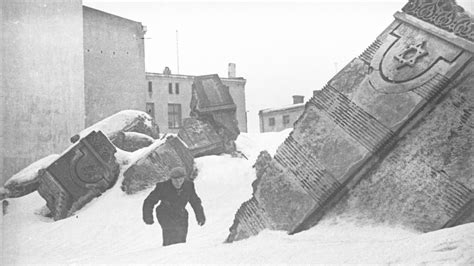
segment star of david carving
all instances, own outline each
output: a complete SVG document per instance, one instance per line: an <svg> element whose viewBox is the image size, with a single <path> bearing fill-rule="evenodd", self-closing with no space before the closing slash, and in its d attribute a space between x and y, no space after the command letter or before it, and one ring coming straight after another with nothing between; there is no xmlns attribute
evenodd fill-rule
<svg viewBox="0 0 474 266"><path fill-rule="evenodd" d="M423 47L425 43L425 41L423 41L415 45L413 44L409 45L406 49L399 54L394 57L399 63L400 64L397 66L397 70L398 69L402 68L406 66L412 67L416 64L418 59L424 56L428 55L428 53Z"/></svg>

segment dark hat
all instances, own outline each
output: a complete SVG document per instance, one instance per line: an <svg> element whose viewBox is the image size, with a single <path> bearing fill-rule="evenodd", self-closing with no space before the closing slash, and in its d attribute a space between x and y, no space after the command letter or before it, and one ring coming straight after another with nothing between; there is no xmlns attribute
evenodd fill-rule
<svg viewBox="0 0 474 266"><path fill-rule="evenodd" d="M184 177L186 174L186 172L184 168L182 167L177 167L173 168L170 172L169 176L171 177L169 178L177 178Z"/></svg>

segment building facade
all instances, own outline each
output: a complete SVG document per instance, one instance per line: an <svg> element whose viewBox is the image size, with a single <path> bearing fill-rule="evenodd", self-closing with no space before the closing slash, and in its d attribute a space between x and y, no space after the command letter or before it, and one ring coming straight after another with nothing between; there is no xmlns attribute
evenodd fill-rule
<svg viewBox="0 0 474 266"><path fill-rule="evenodd" d="M146 112L153 116L160 128L160 132L165 133L177 133L184 118L189 117L190 111L190 104L192 96L192 86L195 76L189 75L172 74L168 67L161 73L146 73L147 84L146 89ZM240 132L247 132L247 122L245 98L245 89L246 79L239 77L235 77L235 64L229 64L229 78L221 78L222 83L229 87L229 91L237 107L236 114Z"/></svg>
<svg viewBox="0 0 474 266"><path fill-rule="evenodd" d="M143 36L145 32L141 23L132 21L83 6L80 0L50 0L18 1L0 1L0 32L2 39L1 45L0 134L0 186L17 172L36 160L53 153L60 153L71 144L69 138L87 126L120 110L127 109L145 110L145 77Z"/></svg>
<svg viewBox="0 0 474 266"><path fill-rule="evenodd" d="M145 111L144 104L146 93L143 89L145 83L144 35L147 29L140 23L98 10L83 6L84 24L84 71L86 127L91 125L119 111L126 109Z"/></svg>
<svg viewBox="0 0 474 266"><path fill-rule="evenodd" d="M0 179L1 185L16 172L36 160L52 153L59 153L70 144L68 138L84 128L85 107L84 102L84 63L83 40L83 13L81 0L39 0L37 1L1 1L1 28L2 80L0 93Z"/></svg>
<svg viewBox="0 0 474 266"><path fill-rule="evenodd" d="M264 109L259 111L259 124L261 133L266 132L276 132L281 131L288 128L292 128L294 124L299 117L303 112L305 107L304 96L295 95L293 98L293 103L292 105L275 108Z"/></svg>

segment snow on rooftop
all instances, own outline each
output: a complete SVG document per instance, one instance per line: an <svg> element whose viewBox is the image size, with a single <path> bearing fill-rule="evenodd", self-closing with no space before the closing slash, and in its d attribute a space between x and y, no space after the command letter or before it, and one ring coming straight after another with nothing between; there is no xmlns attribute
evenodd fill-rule
<svg viewBox="0 0 474 266"><path fill-rule="evenodd" d="M229 244L224 244L235 214L241 203L250 198L252 191L251 184L255 178L253 165L260 151L264 149L274 152L290 131L254 134L241 133L237 141L237 147L250 159L234 158L228 155L199 157L195 160L199 173L195 181L197 194L201 197L207 218L206 224L200 228L196 223L194 214L188 204L189 218L188 242L162 248L161 229L157 224L145 225L142 220L142 204L151 189L134 195L127 195L119 189L123 172L141 153L148 152L149 148L130 153L119 151L116 155L122 165L119 180L115 186L77 212L74 216L55 222L43 216L45 201L36 193L15 199L9 199L8 213L2 217L2 236L3 249L1 265L48 264L124 264L242 264L302 264L393 264L470 264L474 263L474 223L424 234L389 225L375 224L370 221L351 221L350 217L326 219L312 229L290 236L286 232L265 230L256 236Z"/></svg>
<svg viewBox="0 0 474 266"><path fill-rule="evenodd" d="M281 111L290 109L303 108L305 105L305 103L299 103L298 104L286 105L286 106L271 108L269 108L265 109L259 111L262 113L268 113L277 111Z"/></svg>

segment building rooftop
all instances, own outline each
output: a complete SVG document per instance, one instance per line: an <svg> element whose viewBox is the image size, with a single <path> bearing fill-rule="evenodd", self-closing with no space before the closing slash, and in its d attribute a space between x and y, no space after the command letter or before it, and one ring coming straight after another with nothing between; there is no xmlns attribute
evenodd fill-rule
<svg viewBox="0 0 474 266"><path fill-rule="evenodd" d="M297 104L293 104L285 106L273 108L269 108L265 109L259 111L259 115L261 113L269 113L273 112L286 110L293 109L301 108L305 106L305 103L299 103Z"/></svg>
<svg viewBox="0 0 474 266"><path fill-rule="evenodd" d="M174 78L189 79L193 79L198 76L197 75L193 75L175 74L167 74L151 72L146 72L146 76L149 77L165 77ZM246 80L242 77L229 78L223 77L218 77L222 80L235 81L245 82Z"/></svg>

